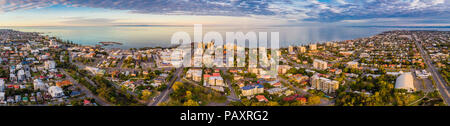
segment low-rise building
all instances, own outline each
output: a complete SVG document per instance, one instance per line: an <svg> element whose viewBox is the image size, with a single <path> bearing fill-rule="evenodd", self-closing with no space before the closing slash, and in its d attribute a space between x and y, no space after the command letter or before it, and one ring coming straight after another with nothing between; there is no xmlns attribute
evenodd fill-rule
<svg viewBox="0 0 450 126"><path fill-rule="evenodd" d="M62 88L61 88L57 86L52 86L48 89L48 93L54 98L58 98L64 96L64 94Z"/></svg>
<svg viewBox="0 0 450 126"><path fill-rule="evenodd" d="M259 102L268 102L268 99L263 95L257 95L256 98Z"/></svg>
<svg viewBox="0 0 450 126"><path fill-rule="evenodd" d="M254 85L248 85L241 88L242 96L252 96L256 94L264 93L264 86L260 84L256 84Z"/></svg>
<svg viewBox="0 0 450 126"><path fill-rule="evenodd" d="M4 79L0 79L0 92L3 92L5 89L5 83Z"/></svg>
<svg viewBox="0 0 450 126"><path fill-rule="evenodd" d="M279 94L283 92L283 89L281 88L273 88L265 90L270 94L272 95Z"/></svg>
<svg viewBox="0 0 450 126"><path fill-rule="evenodd" d="M291 69L292 67L288 65L279 65L278 69L278 73L280 74L284 74L288 72L287 71Z"/></svg>
<svg viewBox="0 0 450 126"><path fill-rule="evenodd" d="M347 68L350 68L357 69L359 64L358 62L350 61L351 62L347 62Z"/></svg>
<svg viewBox="0 0 450 126"><path fill-rule="evenodd" d="M209 77L208 84L212 86L225 86L224 83L224 81L222 77L220 76L211 76L213 77Z"/></svg>
<svg viewBox="0 0 450 126"><path fill-rule="evenodd" d="M402 74L396 79L395 88L398 89L404 89L408 91L408 92L412 92L415 91L414 84L414 79L411 73L409 72L407 72Z"/></svg>
<svg viewBox="0 0 450 126"><path fill-rule="evenodd" d="M424 70L420 71L416 70L415 73L418 78L423 78L421 79L425 78L429 78L427 77L431 76L431 73L427 72L429 71Z"/></svg>
<svg viewBox="0 0 450 126"><path fill-rule="evenodd" d="M51 60L47 60L49 61L45 61L44 64L45 68L48 69L55 69L56 68L56 64L55 61Z"/></svg>
<svg viewBox="0 0 450 126"><path fill-rule="evenodd" d="M44 83L41 79L35 79L33 82L34 91L35 90L47 91L48 85Z"/></svg>
<svg viewBox="0 0 450 126"><path fill-rule="evenodd" d="M202 70L200 69L189 69L186 73L186 78L191 79L194 81L200 82L202 78Z"/></svg>

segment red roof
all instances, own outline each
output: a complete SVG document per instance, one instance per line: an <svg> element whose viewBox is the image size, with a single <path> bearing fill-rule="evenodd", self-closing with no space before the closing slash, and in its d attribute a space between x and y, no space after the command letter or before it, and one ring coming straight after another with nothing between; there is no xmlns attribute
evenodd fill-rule
<svg viewBox="0 0 450 126"><path fill-rule="evenodd" d="M291 101L295 99L295 97L294 96L290 96L288 97L284 97L283 100L286 101Z"/></svg>
<svg viewBox="0 0 450 126"><path fill-rule="evenodd" d="M267 97L266 99L264 95L258 95L255 97L259 100L257 101L262 101L263 100L267 102L268 101Z"/></svg>
<svg viewBox="0 0 450 126"><path fill-rule="evenodd" d="M281 83L279 82L275 83L271 86L281 86Z"/></svg>
<svg viewBox="0 0 450 126"><path fill-rule="evenodd" d="M213 76L220 76L220 73L213 73L212 77Z"/></svg>
<svg viewBox="0 0 450 126"><path fill-rule="evenodd" d="M298 101L306 102L306 98L302 97L299 97L295 99Z"/></svg>
<svg viewBox="0 0 450 126"><path fill-rule="evenodd" d="M207 74L206 75L205 73L204 78L208 78L212 75Z"/></svg>
<svg viewBox="0 0 450 126"><path fill-rule="evenodd" d="M85 99L84 102L85 105L88 104L92 103L90 101Z"/></svg>

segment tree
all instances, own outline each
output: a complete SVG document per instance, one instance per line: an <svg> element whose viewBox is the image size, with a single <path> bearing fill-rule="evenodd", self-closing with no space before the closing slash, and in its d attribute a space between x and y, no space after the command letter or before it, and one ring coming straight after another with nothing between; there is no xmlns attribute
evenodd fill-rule
<svg viewBox="0 0 450 126"><path fill-rule="evenodd" d="M312 96L308 98L309 104L313 105L320 104L320 97L318 96Z"/></svg>
<svg viewBox="0 0 450 126"><path fill-rule="evenodd" d="M267 103L267 106L279 106L278 102L270 101Z"/></svg>
<svg viewBox="0 0 450 126"><path fill-rule="evenodd" d="M186 91L186 97L185 95L186 99L191 99L192 97L192 92L190 91Z"/></svg>
<svg viewBox="0 0 450 126"><path fill-rule="evenodd" d="M4 68L0 68L0 77L7 77L9 73L7 72L9 71L2 69Z"/></svg>
<svg viewBox="0 0 450 126"><path fill-rule="evenodd" d="M173 86L172 85L172 89L175 91L173 92L177 92L181 87L182 85L183 87L183 83L181 82L177 82L179 81L175 82Z"/></svg>
<svg viewBox="0 0 450 126"><path fill-rule="evenodd" d="M147 90L143 90L142 93L141 99L145 100L150 98L150 97L152 93L151 91Z"/></svg>
<svg viewBox="0 0 450 126"><path fill-rule="evenodd" d="M182 104L184 105L182 106L199 106L199 104L193 100L191 99L190 99Z"/></svg>

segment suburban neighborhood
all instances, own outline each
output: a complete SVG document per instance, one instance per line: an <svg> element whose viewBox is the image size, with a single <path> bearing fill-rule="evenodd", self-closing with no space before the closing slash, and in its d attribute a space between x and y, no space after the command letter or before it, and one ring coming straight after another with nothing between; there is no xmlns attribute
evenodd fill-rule
<svg viewBox="0 0 450 126"><path fill-rule="evenodd" d="M99 45L93 46L83 45L34 32L23 32L5 29L0 31L0 106L165 106L446 106L449 102L449 57L448 48L450 41L450 33L435 31L388 31L369 37L351 40L293 45L272 52L268 47L248 48L235 45L215 45L215 42L195 42L190 45L179 45L171 47L154 47L122 49ZM219 60L216 58L220 53L227 54L230 49L241 50L247 57L258 52L269 52L275 55L267 55L256 64L240 58ZM263 64L270 64L272 56L280 57L276 69L276 76ZM221 65L235 62L244 64L231 67ZM192 65L186 66L184 60L190 60ZM192 51L186 52L183 48L192 49ZM185 57L187 53L192 54L191 57Z"/></svg>

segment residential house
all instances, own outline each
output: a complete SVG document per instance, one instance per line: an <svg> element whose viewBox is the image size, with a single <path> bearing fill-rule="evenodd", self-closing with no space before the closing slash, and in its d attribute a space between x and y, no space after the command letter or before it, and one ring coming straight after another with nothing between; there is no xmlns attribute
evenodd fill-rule
<svg viewBox="0 0 450 126"><path fill-rule="evenodd" d="M268 102L268 99L263 95L257 95L256 98L259 102Z"/></svg>

